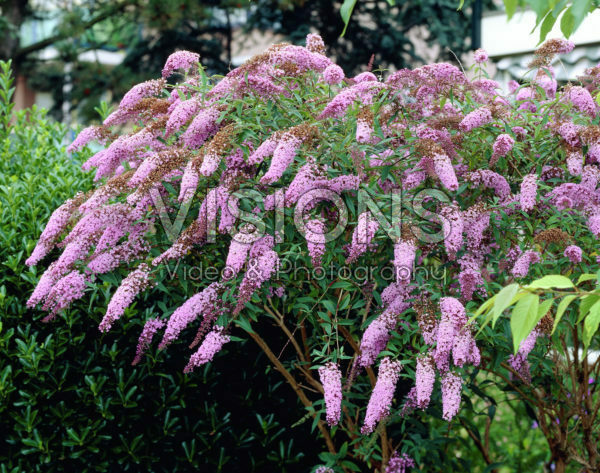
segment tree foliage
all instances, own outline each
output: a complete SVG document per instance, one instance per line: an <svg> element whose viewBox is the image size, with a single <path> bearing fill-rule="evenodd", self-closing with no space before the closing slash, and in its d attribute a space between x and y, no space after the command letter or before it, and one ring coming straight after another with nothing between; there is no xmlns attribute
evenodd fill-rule
<svg viewBox="0 0 600 473"><path fill-rule="evenodd" d="M3 20L0 24L0 35L8 38L0 47L0 59L13 58L13 66L26 75L35 89L52 93L55 105L51 113L59 119L62 115L62 103L67 102L87 120L91 118L99 101L121 96L126 90L125 84L146 80L164 63L169 54L181 48L199 53L209 73L226 73L232 64L232 33L257 29L262 32L282 34L293 42L301 42L309 31L319 31L325 39L332 54L347 71L356 71L370 63L372 55L374 67L403 67L423 60L415 49L415 37L422 37L426 46L440 45L440 58L452 58L450 50L458 55L469 47L469 17L463 12L456 12L452 0L435 0L392 6L378 2L362 2L357 6L356 20L344 37L340 38L344 26L339 15L342 2L322 0L264 0L254 1L212 0L208 2L193 0L160 1L156 0L83 1L71 3L68 9L59 0L38 4L12 0L3 0L0 5ZM21 46L21 25L33 20L54 24L49 36ZM98 49L125 52L125 59L119 67L106 67L97 61L81 60L81 53ZM38 53L51 45L59 55L52 59L41 59Z"/></svg>

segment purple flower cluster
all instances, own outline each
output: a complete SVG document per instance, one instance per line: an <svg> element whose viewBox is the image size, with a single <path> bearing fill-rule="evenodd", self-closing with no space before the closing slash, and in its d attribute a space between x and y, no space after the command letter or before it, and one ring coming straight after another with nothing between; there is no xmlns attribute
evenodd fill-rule
<svg viewBox="0 0 600 473"><path fill-rule="evenodd" d="M463 240L464 220L461 212L456 205L452 205L443 208L440 214L443 220L442 227L446 251L450 258L454 258L455 255L463 245Z"/></svg>
<svg viewBox="0 0 600 473"><path fill-rule="evenodd" d="M483 107L475 110L466 115L462 120L459 125L460 129L464 132L468 132L474 129L482 126L488 123L492 120L492 114L488 108Z"/></svg>
<svg viewBox="0 0 600 473"><path fill-rule="evenodd" d="M105 314L99 326L100 330L106 332L111 328L112 324L122 316L125 311L132 303L135 297L149 285L150 279L150 269L147 264L142 263L138 268L130 273L121 283L119 287L112 297L110 301Z"/></svg>
<svg viewBox="0 0 600 473"><path fill-rule="evenodd" d="M327 421L330 426L337 425L340 419L341 413L342 389L341 379L342 375L338 367L335 363L329 362L324 366L320 367L318 370L321 382L323 386L326 408L326 415Z"/></svg>
<svg viewBox="0 0 600 473"><path fill-rule="evenodd" d="M424 317L419 320L425 342L430 345L435 342L435 347L430 349L428 354L417 357L416 376L416 383L408 398L406 409L415 408L424 409L429 405L436 378L435 369L440 373L442 382L442 394L445 420L451 420L457 412L460 404L460 396L461 384L457 383L457 379L462 382L461 378L449 370L451 358L455 366L461 367L468 363L478 367L480 360L480 353L469 327L464 306L457 299L450 297L445 297L440 300L441 319L433 327L431 322L425 323Z"/></svg>
<svg viewBox="0 0 600 473"><path fill-rule="evenodd" d="M92 141L97 141L105 145L106 140L103 128L96 126L89 126L81 131L77 136L75 140L68 146L67 151L69 153L80 150Z"/></svg>
<svg viewBox="0 0 600 473"><path fill-rule="evenodd" d="M528 212L534 208L536 204L537 190L537 182L538 176L535 174L527 174L523 179L521 184L520 201L520 206L523 211Z"/></svg>
<svg viewBox="0 0 600 473"><path fill-rule="evenodd" d="M74 212L80 204L79 196L70 199L65 202L53 212L40 236L35 248L30 256L26 261L27 266L33 266L43 259L54 246L61 233L64 232Z"/></svg>
<svg viewBox="0 0 600 473"><path fill-rule="evenodd" d="M462 386L462 378L455 373L449 371L442 377L441 382L442 399L443 413L442 418L448 421L452 420L456 415L460 407Z"/></svg>
<svg viewBox="0 0 600 473"><path fill-rule="evenodd" d="M373 431L377 423L385 418L389 415L392 402L397 383L402 366L399 361L392 361L389 357L385 357L380 364L376 383L368 403L364 424L360 431L364 434L369 433Z"/></svg>
<svg viewBox="0 0 600 473"><path fill-rule="evenodd" d="M531 381L530 367L527 358L529 354L533 349L537 340L541 333L536 327L521 343L516 355L511 355L508 360L509 364L522 380L528 383Z"/></svg>
<svg viewBox="0 0 600 473"><path fill-rule="evenodd" d="M260 239L253 244L249 252L249 257L248 268L239 287L237 299L237 303L232 313L236 315L242 310L244 306L251 298L254 293L265 281L269 280L274 273L279 263L279 255L273 250L274 242L272 237L267 236Z"/></svg>
<svg viewBox="0 0 600 473"><path fill-rule="evenodd" d="M472 183L479 185L480 184L488 188L494 189L496 195L502 200L507 198L511 195L511 190L506 178L493 171L485 169L481 169L470 174L469 179Z"/></svg>
<svg viewBox="0 0 600 473"><path fill-rule="evenodd" d="M151 343L154 336L158 330L164 327L165 323L161 320L157 318L151 318L146 321L141 334L139 338L138 343L136 350L136 354L134 360L132 361L132 365L138 364L149 347Z"/></svg>
<svg viewBox="0 0 600 473"><path fill-rule="evenodd" d="M191 356L189 361L184 370L185 373L191 372L195 368L212 361L213 357L221 350L224 344L230 341L230 336L223 334L223 327L215 326L206 336L204 340L196 352Z"/></svg>
<svg viewBox="0 0 600 473"><path fill-rule="evenodd" d="M201 315L203 318L203 325L209 325L214 319L217 313L217 304L219 291L222 287L220 283L216 282L208 286L202 291L188 299L184 304L177 308L169 318L162 340L159 345L159 349L163 349L177 339L182 331L191 323Z"/></svg>
<svg viewBox="0 0 600 473"><path fill-rule="evenodd" d="M492 160L497 160L498 158L506 156L512 149L514 144L514 139L510 135L506 134L500 134L496 139L493 145L493 155Z"/></svg>
<svg viewBox="0 0 600 473"><path fill-rule="evenodd" d="M390 337L390 331L396 328L397 322L396 315L390 311L385 311L371 322L363 334L360 345L361 354L358 361L360 366L364 367L372 365L377 357L385 348Z"/></svg>
<svg viewBox="0 0 600 473"><path fill-rule="evenodd" d="M512 274L516 277L520 278L524 277L528 274L530 265L541 261L541 257L539 253L535 251L531 250L527 250L517 259L512 269Z"/></svg>
<svg viewBox="0 0 600 473"><path fill-rule="evenodd" d="M150 80L139 84L135 86L124 95L119 105L119 109L124 110L131 109L136 105L144 98L158 95L162 90L165 85L165 81L161 79L154 80Z"/></svg>
<svg viewBox="0 0 600 473"><path fill-rule="evenodd" d="M565 95L565 99L571 102L573 106L581 112L588 115L592 117L596 117L596 111L597 107L595 103L593 98L588 90L582 87L578 86L574 86L569 88Z"/></svg>
<svg viewBox="0 0 600 473"><path fill-rule="evenodd" d="M306 223L306 232L305 236L309 253L313 267L317 268L321 267L321 260L326 248L326 241L325 237L327 228L323 222L317 219L313 219Z"/></svg>
<svg viewBox="0 0 600 473"><path fill-rule="evenodd" d="M416 467L415 461L409 456L405 453L400 455L398 452L394 452L389 461L384 473L406 473L407 469Z"/></svg>
<svg viewBox="0 0 600 473"><path fill-rule="evenodd" d="M367 251L379 227L379 223L373 217L369 211L359 214L357 225L352 235L352 241L346 263L350 264L354 262L363 254Z"/></svg>
<svg viewBox="0 0 600 473"><path fill-rule="evenodd" d="M296 135L290 132L283 135L273 150L273 157L269 168L260 181L263 184L271 184L278 181L293 161L302 142Z"/></svg>
<svg viewBox="0 0 600 473"><path fill-rule="evenodd" d="M580 263L582 260L582 250L579 246L575 245L569 245L564 251L564 256L568 258L571 263Z"/></svg>
<svg viewBox="0 0 600 473"><path fill-rule="evenodd" d="M425 408L429 405L436 377L433 357L429 355L427 356L421 356L417 358L415 380L416 378L416 403L418 407Z"/></svg>
<svg viewBox="0 0 600 473"><path fill-rule="evenodd" d="M175 70L188 70L199 66L200 57L199 54L188 51L178 51L169 55L161 73L163 78L169 77Z"/></svg>
<svg viewBox="0 0 600 473"><path fill-rule="evenodd" d="M342 68L335 64L331 64L324 70L323 74L323 78L326 83L330 85L334 85L339 84L343 80L345 76Z"/></svg>
<svg viewBox="0 0 600 473"><path fill-rule="evenodd" d="M487 62L489 58L487 53L484 49L480 48L474 51L473 55L474 61L479 64L481 64Z"/></svg>
<svg viewBox="0 0 600 473"><path fill-rule="evenodd" d="M394 259L393 263L396 271L396 280L404 282L410 282L416 255L417 247L415 241L411 239L397 241L394 246Z"/></svg>

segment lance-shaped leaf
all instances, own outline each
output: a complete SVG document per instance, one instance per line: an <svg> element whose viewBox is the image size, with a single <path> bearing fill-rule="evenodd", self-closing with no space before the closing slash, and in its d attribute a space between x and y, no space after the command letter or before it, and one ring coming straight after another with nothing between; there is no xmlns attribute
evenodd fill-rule
<svg viewBox="0 0 600 473"><path fill-rule="evenodd" d="M516 355L521 342L531 333L538 321L539 297L537 294L528 294L517 302L512 312L510 325L513 336L514 351Z"/></svg>

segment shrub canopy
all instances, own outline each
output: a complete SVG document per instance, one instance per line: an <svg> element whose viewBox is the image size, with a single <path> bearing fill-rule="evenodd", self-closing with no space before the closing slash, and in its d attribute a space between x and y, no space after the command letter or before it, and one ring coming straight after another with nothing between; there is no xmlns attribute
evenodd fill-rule
<svg viewBox="0 0 600 473"><path fill-rule="evenodd" d="M519 302L519 317L511 317L513 341L484 323L476 342L476 325L467 315L491 294L506 284L547 273L593 273L597 265L595 249L600 228L598 105L594 99L600 85L600 68L589 69L579 83L558 90L551 62L555 55L571 51L573 43L550 39L536 51L531 80L523 86L513 82L506 97L482 69L487 56L479 50L470 79L456 66L442 62L378 77L368 70L350 79L325 54L325 46L318 35L308 35L306 47L278 44L222 77L206 77L195 53L175 52L166 62L161 78L134 86L101 125L85 129L69 148L75 152L94 140L106 146L83 165L85 170L96 168L97 189L76 195L54 212L27 263L36 264L56 246L64 250L45 272L27 304L41 305L51 319L97 284L98 277L125 266L130 271L112 297L99 329L106 332L126 314L140 293L184 293L190 298L180 307L164 307L145 321L134 362L138 362L156 337L161 350L181 336L190 337L192 353L184 369L188 372L211 361L224 345L245 331L262 349L298 395L328 446L325 462L345 470L358 468L355 461L397 472L415 461L426 464L434 459L421 457L406 421L431 405L433 414L451 422L459 413L463 383L475 390L478 369L507 373L514 389L532 382L528 358L538 339L550 344L554 299L539 301L544 285L532 286ZM268 341L255 330L256 321L267 317L283 330L297 361L283 364ZM405 397L393 401L400 378L416 381ZM552 450L556 462L573 458L564 446ZM540 417L548 436L565 432ZM168 86L164 79L177 72L184 74L177 86ZM312 401L305 391L323 392L324 401ZM593 329L584 346L595 347L598 342ZM508 305L494 307L496 320ZM582 321L563 319L565 328ZM322 412L332 428L331 434L320 417Z"/></svg>

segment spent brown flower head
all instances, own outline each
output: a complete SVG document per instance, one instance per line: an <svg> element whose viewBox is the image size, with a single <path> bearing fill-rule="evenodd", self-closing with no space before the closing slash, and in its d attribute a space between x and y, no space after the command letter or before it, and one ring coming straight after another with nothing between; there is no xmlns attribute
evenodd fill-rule
<svg viewBox="0 0 600 473"><path fill-rule="evenodd" d="M589 125L579 130L579 135L583 140L587 144L595 144L600 142L600 125Z"/></svg>
<svg viewBox="0 0 600 473"><path fill-rule="evenodd" d="M551 314L551 311L548 311L542 318L539 322L538 325L539 330L543 333L547 335L550 335L552 331L554 323L554 320Z"/></svg>
<svg viewBox="0 0 600 473"><path fill-rule="evenodd" d="M272 53L276 52L291 44L283 42L272 45L262 53L253 56L240 66L228 73L227 77L235 78L242 77L246 75L257 71L264 65L269 63Z"/></svg>
<svg viewBox="0 0 600 473"><path fill-rule="evenodd" d="M534 58L528 65L529 68L536 68L550 65L556 54L562 54L570 52L573 48L572 43L566 40L557 38L553 38L544 42L538 49L534 51Z"/></svg>
<svg viewBox="0 0 600 473"><path fill-rule="evenodd" d="M535 236L534 241L539 244L552 244L554 243L559 244L563 244L571 240L571 238L569 234L558 228L551 228L542 231Z"/></svg>

